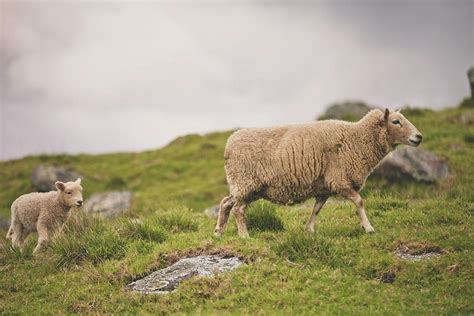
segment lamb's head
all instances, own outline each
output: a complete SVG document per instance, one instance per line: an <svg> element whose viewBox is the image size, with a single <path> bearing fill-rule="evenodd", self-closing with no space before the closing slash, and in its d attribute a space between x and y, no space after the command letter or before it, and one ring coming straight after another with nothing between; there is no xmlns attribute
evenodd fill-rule
<svg viewBox="0 0 474 316"><path fill-rule="evenodd" d="M81 185L81 180L79 177L76 181L64 183L60 181L55 182L55 185L63 200L66 205L70 207L81 207L83 203L83 198L82 193L83 189Z"/></svg>
<svg viewBox="0 0 474 316"><path fill-rule="evenodd" d="M387 109L385 109L382 120L387 128L389 139L389 141L393 147L399 144L403 144L412 146L416 147L421 143L422 139L422 135L415 126L402 115L399 110L395 111L391 111Z"/></svg>

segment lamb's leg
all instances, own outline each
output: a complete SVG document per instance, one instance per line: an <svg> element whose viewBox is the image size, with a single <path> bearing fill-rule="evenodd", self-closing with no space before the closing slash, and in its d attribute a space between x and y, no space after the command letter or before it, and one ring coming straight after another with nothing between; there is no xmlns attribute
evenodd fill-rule
<svg viewBox="0 0 474 316"><path fill-rule="evenodd" d="M33 253L35 253L38 251L49 242L48 231L47 227L46 226L43 222L39 221L38 221L37 225L38 237L38 241L37 245L34 250Z"/></svg>
<svg viewBox="0 0 474 316"><path fill-rule="evenodd" d="M247 229L245 217L245 213L246 205L244 204L239 205L235 204L233 208L234 210L234 214L235 216L238 229L238 233L240 237L246 238L250 237Z"/></svg>
<svg viewBox="0 0 474 316"><path fill-rule="evenodd" d="M234 203L232 196L227 196L221 201L220 206L219 214L215 230L215 235L217 236L221 236L225 230L227 226L228 221L230 212Z"/></svg>
<svg viewBox="0 0 474 316"><path fill-rule="evenodd" d="M364 208L364 202L360 195L357 191L353 190L349 190L343 194L344 197L350 200L356 205L359 218L360 218L361 225L367 233L375 232L366 215Z"/></svg>
<svg viewBox="0 0 474 316"><path fill-rule="evenodd" d="M314 206L313 211L305 227L309 232L314 232L314 226L316 218L318 214L324 205L328 198L328 196L318 196L316 199L315 205Z"/></svg>
<svg viewBox="0 0 474 316"><path fill-rule="evenodd" d="M25 237L24 239L24 234L22 225L19 221L15 220L12 224L13 235L12 236L12 244L13 248L22 248Z"/></svg>

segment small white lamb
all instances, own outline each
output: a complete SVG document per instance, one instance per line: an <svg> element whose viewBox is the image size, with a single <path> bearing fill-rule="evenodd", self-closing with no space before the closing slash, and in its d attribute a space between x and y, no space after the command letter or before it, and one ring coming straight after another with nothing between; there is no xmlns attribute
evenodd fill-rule
<svg viewBox="0 0 474 316"><path fill-rule="evenodd" d="M63 225L70 215L72 208L81 207L83 203L81 180L79 177L76 181L64 183L59 181L55 183L57 190L44 193L31 193L23 195L18 198L12 203L11 210L11 225L7 234L7 238L12 238L12 243L13 247L22 247L24 241L29 234L34 231L38 231L38 242L34 252L36 252L49 242L50 234L53 230Z"/></svg>

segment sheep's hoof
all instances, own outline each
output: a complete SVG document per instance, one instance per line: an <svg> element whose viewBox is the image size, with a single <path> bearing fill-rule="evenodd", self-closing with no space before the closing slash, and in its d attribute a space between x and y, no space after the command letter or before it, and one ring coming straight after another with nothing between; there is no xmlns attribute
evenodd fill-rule
<svg viewBox="0 0 474 316"><path fill-rule="evenodd" d="M314 226L306 225L305 226L305 230L310 233L314 233L315 231Z"/></svg>
<svg viewBox="0 0 474 316"><path fill-rule="evenodd" d="M216 229L214 233L215 236L217 237L221 237L222 236L222 232L220 230Z"/></svg>
<svg viewBox="0 0 474 316"><path fill-rule="evenodd" d="M239 237L241 238L245 238L246 239L250 238L249 234L247 233L249 232L244 232L246 233L239 233Z"/></svg>
<svg viewBox="0 0 474 316"><path fill-rule="evenodd" d="M366 233L374 233L375 231L373 227L369 224L370 225L362 226L364 229Z"/></svg>

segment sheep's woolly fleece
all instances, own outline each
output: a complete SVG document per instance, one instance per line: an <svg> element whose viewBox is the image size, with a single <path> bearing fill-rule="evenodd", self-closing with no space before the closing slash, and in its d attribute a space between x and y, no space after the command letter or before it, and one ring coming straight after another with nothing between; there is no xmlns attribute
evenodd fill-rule
<svg viewBox="0 0 474 316"><path fill-rule="evenodd" d="M339 193L343 190L354 188L358 190L362 187L371 171L392 148L389 143L387 131L380 123L380 119L383 114L380 110L373 110L357 123L334 120L269 128L247 129L238 131L229 138L224 156L227 161L225 167L231 195L234 199L248 203L259 198L264 198L276 203L285 204L293 204L326 193Z"/></svg>

